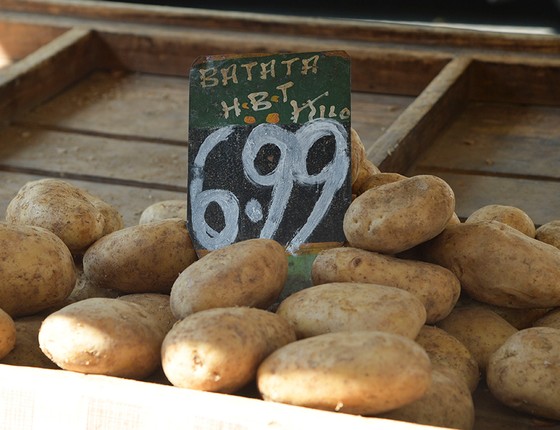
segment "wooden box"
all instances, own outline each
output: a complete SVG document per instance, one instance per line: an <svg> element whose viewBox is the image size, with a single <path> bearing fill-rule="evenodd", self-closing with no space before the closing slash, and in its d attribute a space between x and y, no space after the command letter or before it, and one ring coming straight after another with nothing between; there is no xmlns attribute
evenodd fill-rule
<svg viewBox="0 0 560 430"><path fill-rule="evenodd" d="M227 53L285 52L345 50L352 59L352 123L366 146L369 158L384 171L394 171L409 175L423 173L437 174L449 182L456 194L458 216L463 219L483 204L511 204L525 210L538 225L560 217L560 126L560 39L556 37L501 34L365 22L127 5L91 1L1 0L0 11L0 214L24 182L42 177L59 177L92 191L122 211L126 225L136 224L143 209L158 200L186 198L186 146L188 123L188 73L193 60L200 55ZM0 419L4 428L23 429L45 428L47 422L62 428L207 428L309 428L335 425L341 428L417 428L408 424L272 404L253 398L194 392L158 384L48 370L0 365ZM542 427L560 429L560 424L514 412L496 402L482 383L474 396L477 409L476 429L534 429Z"/></svg>

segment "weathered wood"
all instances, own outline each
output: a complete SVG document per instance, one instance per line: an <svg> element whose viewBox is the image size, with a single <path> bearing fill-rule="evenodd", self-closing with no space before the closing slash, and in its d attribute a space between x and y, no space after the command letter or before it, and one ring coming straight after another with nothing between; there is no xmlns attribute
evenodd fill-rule
<svg viewBox="0 0 560 430"><path fill-rule="evenodd" d="M470 59L459 57L447 65L442 71L418 97L408 107L387 130L367 151L368 156L382 171L393 172L405 172L422 151L429 147L433 139L457 111L461 109L468 90L467 70L470 64Z"/></svg>
<svg viewBox="0 0 560 430"><path fill-rule="evenodd" d="M1 0L0 9L30 13L48 14L60 17L71 17L82 20L102 20L120 23L126 22L189 28L208 28L246 32L255 32L299 36L312 36L342 40L353 40L382 43L409 45L422 45L438 50L446 48L470 50L474 48L481 50L502 50L520 53L529 52L556 55L560 50L560 40L554 35L499 33L444 27L411 25L368 20L340 19L277 15L270 14L170 7L151 5L138 5L98 1L52 0Z"/></svg>
<svg viewBox="0 0 560 430"><path fill-rule="evenodd" d="M18 114L24 112L48 98L54 95L90 72L96 60L97 52L91 31L82 29L72 29L32 53L20 61L6 67L0 75L0 120L5 121L13 118Z"/></svg>
<svg viewBox="0 0 560 430"><path fill-rule="evenodd" d="M0 69L5 66L19 60L33 52L42 46L48 43L66 31L66 29L58 27L43 26L35 24L22 23L18 22L0 21L0 33L1 37L0 44Z"/></svg>
<svg viewBox="0 0 560 430"><path fill-rule="evenodd" d="M433 143L415 162L416 168L468 172L482 174L560 181L560 107L480 102L469 102L461 113L449 123L446 129L434 139Z"/></svg>

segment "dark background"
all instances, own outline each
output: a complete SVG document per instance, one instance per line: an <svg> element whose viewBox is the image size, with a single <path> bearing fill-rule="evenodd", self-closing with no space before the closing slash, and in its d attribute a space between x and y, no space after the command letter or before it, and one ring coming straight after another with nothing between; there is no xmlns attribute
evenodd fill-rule
<svg viewBox="0 0 560 430"><path fill-rule="evenodd" d="M560 0L474 0L468 1L446 0L411 0L359 1L345 0L337 2L318 1L283 1L279 0L241 1L131 0L119 0L120 2L164 6L233 11L321 17L381 20L410 22L505 26L518 28L513 31L540 32L560 32Z"/></svg>

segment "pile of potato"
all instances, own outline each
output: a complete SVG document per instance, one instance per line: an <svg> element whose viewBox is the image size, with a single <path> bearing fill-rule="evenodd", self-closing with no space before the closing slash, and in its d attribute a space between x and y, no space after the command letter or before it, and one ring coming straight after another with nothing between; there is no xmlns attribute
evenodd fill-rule
<svg viewBox="0 0 560 430"><path fill-rule="evenodd" d="M145 210L138 225L124 227L119 211L86 191L57 179L43 179L25 184L8 206L5 222L0 223L0 357L2 363L59 368L79 372L148 380L161 369L165 381L178 387L234 394L253 385L263 400L334 411L462 429L473 429L475 416L472 394L483 378L494 396L509 407L545 418L560 419L560 219L537 228L529 217L519 209L496 204L479 209L462 223L456 215L454 192L445 181L434 175L405 176L378 170L366 157L357 132L352 129L352 189L354 197L343 221L347 244L322 251L315 257L309 277L313 285L281 299L288 277L288 257L283 246L271 239L250 239L198 257L185 226L186 206L180 201L159 202Z"/></svg>

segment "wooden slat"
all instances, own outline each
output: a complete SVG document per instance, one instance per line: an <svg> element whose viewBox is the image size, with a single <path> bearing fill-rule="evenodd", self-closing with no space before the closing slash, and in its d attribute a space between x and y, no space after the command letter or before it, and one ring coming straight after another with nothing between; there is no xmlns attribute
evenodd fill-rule
<svg viewBox="0 0 560 430"><path fill-rule="evenodd" d="M471 68L471 87L470 98L474 100L531 104L560 105L560 100L560 60L556 59L503 57L498 57L493 54L475 59Z"/></svg>
<svg viewBox="0 0 560 430"><path fill-rule="evenodd" d="M21 59L59 36L67 30L63 28L24 23L4 21L0 21L0 68Z"/></svg>
<svg viewBox="0 0 560 430"><path fill-rule="evenodd" d="M5 121L14 117L57 93L89 72L92 68L97 58L97 52L91 31L83 29L72 29L60 36L23 59L5 68L0 75L0 121Z"/></svg>
<svg viewBox="0 0 560 430"><path fill-rule="evenodd" d="M553 179L560 180L560 107L476 102L470 102L465 109L437 138L431 146L415 162L419 168L435 170L460 171L516 177Z"/></svg>
<svg viewBox="0 0 560 430"><path fill-rule="evenodd" d="M142 188L104 183L62 178L66 181L87 190L96 195L119 210L124 220L126 226L136 225L138 223L141 213L145 208L154 203L159 201L171 199L186 199L186 193L154 189L147 187ZM19 173L0 171L0 182L2 185L0 188L0 220L4 220L6 208L17 192L26 182L46 177L45 175L34 175Z"/></svg>
<svg viewBox="0 0 560 430"><path fill-rule="evenodd" d="M445 47L469 50L476 48L480 50L496 49L522 53L530 52L557 55L560 50L560 40L553 35L518 34L438 27L430 25L414 25L382 22L373 20L337 19L257 13L170 7L151 5L137 5L112 2L82 0L78 2L74 0L2 0L0 6L3 10L56 15L60 17L71 17L83 20L102 20L106 21L151 24L189 28L210 28L245 32L250 31L283 35L310 36L381 43L429 46L440 51Z"/></svg>
<svg viewBox="0 0 560 430"><path fill-rule="evenodd" d="M188 80L184 78L169 77L115 72L97 72L25 115L18 123L47 126L53 128L102 135L127 137L146 140L186 145L188 125Z"/></svg>
<svg viewBox="0 0 560 430"><path fill-rule="evenodd" d="M424 149L430 145L432 140L456 112L462 108L463 102L468 90L467 70L470 64L470 58L458 58L449 63L442 71L389 128L384 134L368 151L368 158L379 166L382 171L393 172L404 172L413 162Z"/></svg>
<svg viewBox="0 0 560 430"><path fill-rule="evenodd" d="M159 144L86 135L70 132L60 132L28 127L9 127L0 131L0 170L19 172L31 172L48 176L61 176L71 178L88 178L92 180L133 185L138 187L157 188L181 191L186 190L187 162L187 151L186 146Z"/></svg>
<svg viewBox="0 0 560 430"><path fill-rule="evenodd" d="M406 173L410 175L419 174L434 174L446 180L454 191L456 199L456 211L459 217L463 220L480 207L492 204L498 204L514 206L524 210L533 220L537 225L541 225L552 220L560 219L560 201L557 197L560 193L560 182L556 182L491 176L453 173L414 167Z"/></svg>

